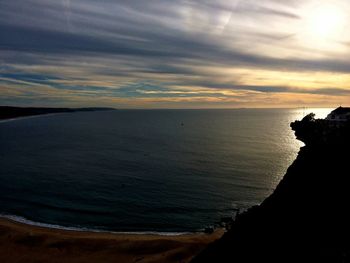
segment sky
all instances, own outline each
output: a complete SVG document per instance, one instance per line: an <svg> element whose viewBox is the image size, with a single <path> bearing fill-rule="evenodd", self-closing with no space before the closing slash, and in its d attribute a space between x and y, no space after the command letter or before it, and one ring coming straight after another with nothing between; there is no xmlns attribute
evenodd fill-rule
<svg viewBox="0 0 350 263"><path fill-rule="evenodd" d="M67 107L105 106L119 108L250 108L323 107L350 106L350 1L346 0L241 0L192 1L188 0L31 0L0 0L0 105Z"/></svg>

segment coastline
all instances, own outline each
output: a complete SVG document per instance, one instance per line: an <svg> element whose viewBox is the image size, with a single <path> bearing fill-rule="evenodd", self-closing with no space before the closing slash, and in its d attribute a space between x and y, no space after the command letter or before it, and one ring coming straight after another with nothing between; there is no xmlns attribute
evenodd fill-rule
<svg viewBox="0 0 350 263"><path fill-rule="evenodd" d="M3 118L1 119L0 117L0 123L4 123L9 122L22 120L36 118L47 116L51 116L56 115L61 113L47 113L43 114L33 115L21 116L9 118Z"/></svg>
<svg viewBox="0 0 350 263"><path fill-rule="evenodd" d="M194 233L175 235L170 235L131 233L118 233L60 229L27 224L2 217L0 219L0 262L69 262L73 263L78 262L140 262L189 262L193 257L199 253L210 243L220 238L224 234L224 229L218 229L212 234Z"/></svg>
<svg viewBox="0 0 350 263"><path fill-rule="evenodd" d="M30 117L44 115L60 113L86 112L97 111L105 111L116 110L113 108L56 108L34 107L22 107L4 106L0 106L0 121L7 120L12 120L25 117Z"/></svg>
<svg viewBox="0 0 350 263"><path fill-rule="evenodd" d="M49 229L79 232L107 233L111 234L142 235L168 236L177 236L186 235L199 234L204 233L204 229L202 230L190 232L171 232L149 231L117 231L102 229L87 228L83 227L65 226L47 223L33 221L28 219L21 216L14 215L8 214L0 214L0 220L3 219L18 223L25 225L44 228Z"/></svg>

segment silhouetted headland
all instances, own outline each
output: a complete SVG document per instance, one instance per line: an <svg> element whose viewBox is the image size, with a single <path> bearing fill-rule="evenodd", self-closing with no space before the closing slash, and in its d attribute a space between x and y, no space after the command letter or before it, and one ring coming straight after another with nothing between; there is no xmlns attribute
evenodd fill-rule
<svg viewBox="0 0 350 263"><path fill-rule="evenodd" d="M288 169L284 177L275 190L261 205L253 207L247 211L239 215L222 238L211 244L199 255L193 261L194 263L203 262L341 262L350 262L350 180L349 152L350 140L350 108L339 107L328 115L326 119L315 119L313 114L309 114L301 120L291 123L291 127L295 132L297 138L306 144L301 148L297 158Z"/></svg>
<svg viewBox="0 0 350 263"><path fill-rule="evenodd" d="M99 111L116 110L113 108L105 108L101 107L87 108L54 108L32 107L18 107L4 106L0 106L0 120L5 119L9 119L28 116L40 115L44 114L61 113L75 112L88 111Z"/></svg>

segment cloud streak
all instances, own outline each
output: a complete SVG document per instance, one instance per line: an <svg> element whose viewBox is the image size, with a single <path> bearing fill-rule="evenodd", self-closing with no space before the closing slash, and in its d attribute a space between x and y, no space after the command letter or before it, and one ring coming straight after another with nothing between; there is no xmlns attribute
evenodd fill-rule
<svg viewBox="0 0 350 263"><path fill-rule="evenodd" d="M207 1L189 2L184 0L166 1L121 1L103 0L98 2L90 0L63 1L15 0L0 1L0 85L3 91L10 95L10 90L17 90L13 97L0 98L2 104L15 101L17 96L19 105L24 101L18 88L26 86L41 98L45 96L45 91L35 92L41 84L49 89L50 96L57 91L57 102L63 91L69 91L70 99L62 95L62 104L75 102L79 104L92 103L85 96L97 96L109 104L128 98L128 102L123 103L123 107L133 106L142 99L152 100L153 105L159 101L163 107L165 98L173 99L173 104L187 97L186 104L177 104L186 107L190 105L191 97L198 106L201 99L205 105L214 100L232 99L232 108L243 103L263 105L262 94L281 97L282 106L290 103L293 94L307 94L313 97L312 102L321 96L343 97L346 101L350 96L348 86L341 86L349 79L350 63L344 59L344 54L328 50L316 51L300 42L300 26L304 18L302 10L305 1L290 0L281 2L276 0L248 1ZM284 74L313 74L321 72L324 76L343 75L343 80L329 77L325 83L308 80L308 87L298 86L294 78L292 82L280 77ZM260 76L260 84L255 71L267 71L267 76ZM31 101L37 101L32 95ZM244 68L245 74L239 73Z"/></svg>

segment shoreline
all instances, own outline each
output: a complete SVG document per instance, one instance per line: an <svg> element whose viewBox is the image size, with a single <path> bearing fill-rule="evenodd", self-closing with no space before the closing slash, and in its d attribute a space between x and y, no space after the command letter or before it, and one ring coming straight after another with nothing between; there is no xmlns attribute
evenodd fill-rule
<svg viewBox="0 0 350 263"><path fill-rule="evenodd" d="M57 115L61 113L44 113L46 114L42 114L32 115L22 116L7 118L3 118L1 119L0 117L0 123L13 122L11 121L23 120L28 119L41 117L48 116Z"/></svg>
<svg viewBox="0 0 350 263"><path fill-rule="evenodd" d="M38 116L43 115L61 113L86 112L99 111L105 111L116 110L113 108L103 108L99 107L81 108L57 108L35 107L24 107L4 106L0 106L0 121L5 120L11 120L26 117Z"/></svg>
<svg viewBox="0 0 350 263"><path fill-rule="evenodd" d="M30 225L22 222L18 222L8 218L0 217L0 262L69 262L73 263L80 262L121 262L125 263L132 262L188 262L205 248L210 243L220 238L224 233L224 229L217 229L213 234L197 233L192 233L177 235L144 234L126 233L100 232L77 230L69 230L50 228L44 226Z"/></svg>
<svg viewBox="0 0 350 263"><path fill-rule="evenodd" d="M28 219L24 217L15 215L7 214L0 214L0 220L2 219L21 224L35 227L39 227L47 229L60 230L66 231L81 232L103 233L127 235L144 235L167 236L177 236L186 235L199 234L204 233L204 229L201 231L185 231L181 232L171 231L151 231L153 230L147 231L116 231L104 229L79 227L69 226L65 226L54 224L39 222Z"/></svg>

